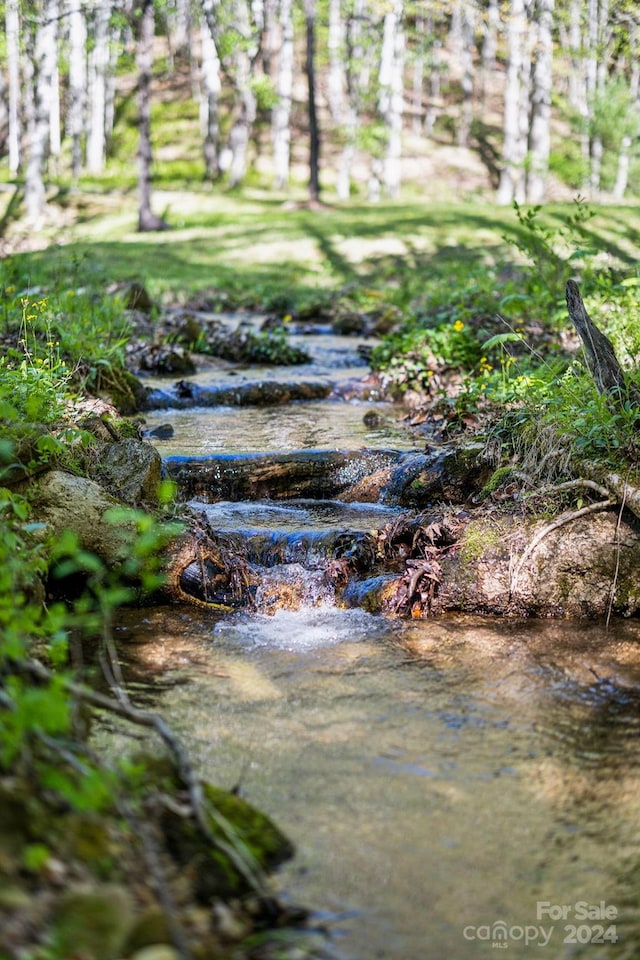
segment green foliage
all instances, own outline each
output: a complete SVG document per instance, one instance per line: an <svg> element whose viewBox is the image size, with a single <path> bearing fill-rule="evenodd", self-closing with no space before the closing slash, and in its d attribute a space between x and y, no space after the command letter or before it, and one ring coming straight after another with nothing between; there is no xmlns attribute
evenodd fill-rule
<svg viewBox="0 0 640 960"><path fill-rule="evenodd" d="M603 90L597 94L594 100L589 132L593 136L598 136L602 141L605 148L618 150L624 137L637 138L640 132L640 120L638 116L637 105L628 83L623 77L619 76L606 83Z"/></svg>
<svg viewBox="0 0 640 960"><path fill-rule="evenodd" d="M199 350L236 362L273 365L294 365L307 362L310 358L306 352L290 343L286 329L281 326L274 329L257 332L250 329L239 329L231 334L225 334L220 337L212 337L197 346Z"/></svg>
<svg viewBox="0 0 640 960"><path fill-rule="evenodd" d="M419 299L413 301L402 322L372 351L371 362L374 369L381 369L400 393L410 388L428 389L430 380L438 367L444 365L471 372L481 362L481 339L487 331L488 315L495 302L491 290L494 280L491 270L471 274L457 289L452 290L451 279L448 275L433 278ZM407 289L404 293L405 298L410 294Z"/></svg>
<svg viewBox="0 0 640 960"><path fill-rule="evenodd" d="M160 525L153 517L134 510L116 510L109 519L121 533L127 545L126 558L119 569L109 571L97 557L81 549L73 533L64 534L51 546L44 543L40 526L29 524L29 508L26 499L5 489L0 489L0 677L4 680L0 697L0 770L29 765L41 784L78 810L100 808L109 802L113 785L104 771L84 755L69 763L74 748L65 744L72 732L73 704L68 685L70 674L64 667L69 633L74 627L86 635L108 632L116 607L135 598L141 590L155 590L161 581L158 560L159 548L177 531L174 525ZM86 589L72 605L42 604L42 580L51 561L60 575L82 574ZM54 671L50 681L34 678L23 664L28 661L35 646Z"/></svg>
<svg viewBox="0 0 640 960"><path fill-rule="evenodd" d="M536 309L550 320L564 319L564 287L570 271L570 263L581 262L596 253L595 249L584 244L584 227L595 214L579 195L575 200L572 213L562 218L560 226L547 225L541 221L542 206L538 205L525 209L514 201L513 207L521 230L515 237L505 237L529 262L530 268L525 274L525 293L534 300Z"/></svg>

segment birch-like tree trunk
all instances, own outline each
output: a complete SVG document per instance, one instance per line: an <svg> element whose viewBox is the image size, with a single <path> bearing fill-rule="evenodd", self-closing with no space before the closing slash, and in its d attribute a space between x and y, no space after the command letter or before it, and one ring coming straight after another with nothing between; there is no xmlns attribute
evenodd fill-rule
<svg viewBox="0 0 640 960"><path fill-rule="evenodd" d="M8 95L7 82L4 73L0 70L0 156L5 156L7 152L9 118L8 101Z"/></svg>
<svg viewBox="0 0 640 960"><path fill-rule="evenodd" d="M405 43L403 20L404 10L403 0L394 0L393 7L385 14L379 76L379 110L385 124L386 132L386 145L382 167L382 182L386 195L392 198L399 194L401 179L402 129L404 98L404 65Z"/></svg>
<svg viewBox="0 0 640 960"><path fill-rule="evenodd" d="M510 0L507 30L508 65L504 100L502 168L497 195L498 203L509 204L515 199L524 199L524 165L527 148L527 141L522 129L522 111L524 44L526 21L524 0Z"/></svg>
<svg viewBox="0 0 640 960"><path fill-rule="evenodd" d="M291 142L291 118L294 66L294 34L292 0L280 0L278 14L280 29L280 41L277 62L276 92L277 100L272 112L272 142L273 148L274 182L277 189L284 189L289 182Z"/></svg>
<svg viewBox="0 0 640 960"><path fill-rule="evenodd" d="M78 0L66 0L66 12L68 21L69 41L68 105L67 114L67 130L71 140L71 168L72 184L77 185L83 159L83 137L85 129L85 116L87 85L87 34L85 17Z"/></svg>
<svg viewBox="0 0 640 960"><path fill-rule="evenodd" d="M483 89L486 84L486 80L495 70L498 45L498 38L500 27L500 13L498 0L488 0L483 22L483 38L481 51L483 78Z"/></svg>
<svg viewBox="0 0 640 960"><path fill-rule="evenodd" d="M49 151L50 161L57 176L58 171L58 163L61 151L61 120L60 97L60 78L56 50L51 88L49 131Z"/></svg>
<svg viewBox="0 0 640 960"><path fill-rule="evenodd" d="M303 0L305 20L306 45L305 72L307 81L308 99L309 151L309 198L312 203L318 203L320 199L320 131L317 108L316 93L316 0Z"/></svg>
<svg viewBox="0 0 640 960"><path fill-rule="evenodd" d="M88 104L86 158L87 168L90 173L99 174L104 170L106 154L106 117L107 79L109 67L109 24L112 8L112 0L99 0L92 13L90 27L93 42L88 61Z"/></svg>
<svg viewBox="0 0 640 960"><path fill-rule="evenodd" d="M343 130L343 147L340 157L337 174L336 191L338 199L345 201L349 199L351 190L352 168L355 157L360 121L360 109L362 96L365 89L362 84L366 76L362 66L365 60L363 37L363 24L366 12L366 0L354 0L353 7L345 22L345 34L344 68L346 101Z"/></svg>
<svg viewBox="0 0 640 960"><path fill-rule="evenodd" d="M151 136L151 82L155 25L153 0L142 0L138 9L137 30L136 63L138 74L137 103L138 109L138 179L139 200L138 231L145 232L166 229L168 225L159 217L152 212L152 166L153 160Z"/></svg>
<svg viewBox="0 0 640 960"><path fill-rule="evenodd" d="M460 57L462 68L461 86L462 94L462 101L456 139L458 146L468 147L473 115L474 71L474 60L473 55L476 12L474 6L470 3L466 3L463 8L461 26L462 47Z"/></svg>
<svg viewBox="0 0 640 960"><path fill-rule="evenodd" d="M590 132L590 155L589 182L590 195L595 199L599 196L601 184L601 176L604 145L601 132L595 120L595 106L598 99L603 102L607 75L607 64L606 51L610 35L609 24L609 0L589 0L588 6L589 62L589 96L590 114L592 122Z"/></svg>
<svg viewBox="0 0 640 960"><path fill-rule="evenodd" d="M551 97L553 78L552 72L553 50L553 26L554 0L537 0L535 15L538 26L537 45L535 49L531 95L531 113L529 137L529 164L527 174L527 201L534 204L541 203L545 199L551 143Z"/></svg>
<svg viewBox="0 0 640 960"><path fill-rule="evenodd" d="M439 38L434 35L430 56L429 97L428 105L425 114L424 129L426 137L431 137L434 132L436 122L442 110L441 97L441 42Z"/></svg>
<svg viewBox="0 0 640 960"><path fill-rule="evenodd" d="M241 183L245 176L248 168L248 151L251 134L257 113L256 97L251 84L252 78L252 64L258 55L260 38L252 32L249 13L246 0L237 0L234 7L235 25L242 40L236 45L233 57L235 86L237 91L236 114L229 136L228 144L230 153L229 174L230 185L234 187ZM258 10L251 9L259 17L261 12L258 4Z"/></svg>
<svg viewBox="0 0 640 960"><path fill-rule="evenodd" d="M9 171L12 177L19 171L21 160L20 89L20 33L19 0L6 0L5 9L5 20L7 51L8 94L8 137Z"/></svg>
<svg viewBox="0 0 640 960"><path fill-rule="evenodd" d="M36 9L37 22L32 53L33 97L33 108L28 131L28 152L25 175L25 203L29 221L36 225L42 221L46 208L45 172L50 146L51 120L53 89L57 58L58 0L47 0Z"/></svg>
<svg viewBox="0 0 640 960"><path fill-rule="evenodd" d="M424 52L426 29L426 19L421 13L417 13L415 23L415 38L416 50L413 55L412 70L412 113L411 126L414 134L421 134L423 127L423 96L425 63Z"/></svg>
<svg viewBox="0 0 640 960"><path fill-rule="evenodd" d="M633 138L630 133L626 133L622 136L618 155L616 179L613 191L613 198L618 201L623 199L627 190L631 163L631 150L633 143ZM640 66L637 59L638 26L631 31L630 44L633 56L629 86L631 99L639 116L640 116Z"/></svg>
<svg viewBox="0 0 640 960"><path fill-rule="evenodd" d="M201 29L201 59L202 93L200 101L200 117L206 177L212 181L220 175L219 157L220 141L220 129L219 102L222 88L221 77L221 65L214 37L210 25L214 15L213 0L204 0L202 8L211 8L209 17L204 13Z"/></svg>
<svg viewBox="0 0 640 960"><path fill-rule="evenodd" d="M335 127L340 128L344 122L345 98L345 79L346 73L345 56L346 32L344 19L342 15L342 5L341 0L329 0L328 13L328 56L329 60L327 80L327 97L330 116Z"/></svg>

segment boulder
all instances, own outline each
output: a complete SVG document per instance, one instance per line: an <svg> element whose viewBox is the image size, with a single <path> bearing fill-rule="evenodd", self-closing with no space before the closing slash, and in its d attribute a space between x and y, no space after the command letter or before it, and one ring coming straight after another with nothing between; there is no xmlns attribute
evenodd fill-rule
<svg viewBox="0 0 640 960"><path fill-rule="evenodd" d="M116 499L107 494L99 484L92 480L75 476L59 470L53 470L43 475L33 486L31 496L31 522L46 524L44 532L55 539L68 530L74 532L82 549L95 554L109 566L114 566L122 562L129 553L127 530L108 522L105 516L107 512L121 505Z"/></svg>
<svg viewBox="0 0 640 960"><path fill-rule="evenodd" d="M141 504L156 505L158 501L158 491L161 480L162 462L160 454L151 444L129 437L118 442L106 443L103 448L99 464L94 475L104 486L111 495L128 504L136 506Z"/></svg>

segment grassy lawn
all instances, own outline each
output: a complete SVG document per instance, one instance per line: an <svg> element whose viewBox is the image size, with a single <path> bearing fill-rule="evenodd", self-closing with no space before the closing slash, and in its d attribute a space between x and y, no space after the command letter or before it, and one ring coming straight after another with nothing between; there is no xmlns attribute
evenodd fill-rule
<svg viewBox="0 0 640 960"><path fill-rule="evenodd" d="M272 292L298 297L357 281L379 287L397 285L410 278L414 290L422 274L427 282L434 274L447 275L453 285L478 266L498 268L519 258L518 253L505 238L516 241L524 232L513 210L481 202L460 204L412 202L329 206L318 211L284 204L273 197L157 190L154 199L155 210L167 218L174 229L158 234L138 234L135 229L137 214L135 194L113 197L81 195L81 204L75 197L70 226L51 232L49 245L38 251L12 255L12 267L23 286L93 287L134 278L141 280L155 297L213 287L242 292L254 291L258 299ZM603 265L619 264L626 274L635 272L640 252L640 209L626 206L594 208L597 214L582 228L584 246L596 251ZM556 232L574 209L567 205L547 207L540 214L541 222Z"/></svg>

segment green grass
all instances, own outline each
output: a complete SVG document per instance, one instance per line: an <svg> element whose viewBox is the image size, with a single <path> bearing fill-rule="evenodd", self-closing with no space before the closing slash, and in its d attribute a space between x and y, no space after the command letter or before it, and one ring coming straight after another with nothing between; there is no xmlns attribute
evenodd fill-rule
<svg viewBox="0 0 640 960"><path fill-rule="evenodd" d="M100 194L84 195L75 224L58 237L51 231L49 247L32 253L14 255L11 260L23 286L58 286L99 285L135 277L146 283L154 296L213 287L261 291L271 288L305 298L312 290L336 288L355 281L393 288L407 282L416 290L435 273L449 277L453 286L475 267L494 266L498 271L518 258L506 240L520 237L523 231L512 210L485 203L447 204L393 203L332 206L318 212L303 208L287 209L279 199L205 191L157 191L154 195L154 206L175 228L159 235L136 233L137 207L135 191L116 197ZM598 250L604 262L616 262L632 273L640 253L640 211L632 207L601 207L584 229L584 243ZM557 226L572 210L568 205L545 208L542 215L551 226Z"/></svg>

